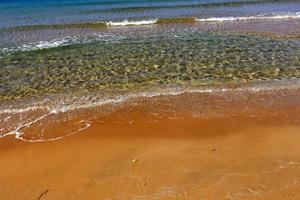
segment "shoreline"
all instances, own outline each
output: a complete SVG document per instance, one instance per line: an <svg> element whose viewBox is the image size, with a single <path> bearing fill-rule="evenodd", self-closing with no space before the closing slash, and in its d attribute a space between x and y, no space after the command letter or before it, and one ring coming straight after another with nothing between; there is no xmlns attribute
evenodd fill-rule
<svg viewBox="0 0 300 200"><path fill-rule="evenodd" d="M187 117L191 117L193 110L200 115L204 115L214 113L210 117L217 117L222 112L229 114L232 110L236 110L234 114L238 116L240 111L232 105L242 106L241 110L253 110L250 105L254 108L258 106L262 108L266 97L275 105L289 100L286 96L290 96L294 99L300 89L298 79L292 79L284 81L280 80L276 81L262 81L261 83L233 84L206 86L191 88L166 88L160 91L153 92L149 91L139 92L131 94L126 94L114 96L98 96L94 94L87 96L67 98L67 94L65 98L46 98L49 100L40 103L36 102L27 105L25 104L21 107L13 107L9 104L3 104L0 113L0 124L3 128L0 131L0 139L12 135L19 139L23 140L23 130L35 125L36 124L43 125L50 121L54 122L65 116L69 116L65 121L72 120L72 115L82 117L81 121L77 122L80 130L88 128L92 125L88 119L94 117L90 115L86 121L84 116L87 113L96 111L95 117L102 117L117 112L124 106L134 110L136 106L141 106L145 104L146 107L157 105L161 111L168 113L176 112L179 116L185 113ZM200 101L194 102L188 99L190 96ZM202 109L207 110L212 113L203 113ZM246 104L248 100L253 101L251 104ZM48 138L49 142L57 138ZM292 106L287 101L285 106ZM182 107L187 110L176 110ZM33 137L39 137L40 133L35 136L33 132ZM242 95L246 95L250 99L246 99ZM170 111L168 106L173 107ZM228 100L232 101L230 106ZM37 142L42 140L36 138ZM199 102L204 102L203 106ZM212 108L216 110L211 112ZM65 135L74 135L72 133ZM191 105L190 109L187 105ZM23 103L19 102L17 105ZM41 127L40 129L36 131L41 131Z"/></svg>
<svg viewBox="0 0 300 200"><path fill-rule="evenodd" d="M299 187L300 161L298 144L300 140L299 130L300 90L283 90L278 92L230 93L225 95L215 94L194 94L188 93L175 96L158 97L139 99L125 103L117 107L100 107L62 114L43 122L34 124L24 129L24 137L29 139L43 129L46 136L58 136L71 130L78 130L82 124L75 125L82 120L89 121L91 126L75 134L56 141L31 143L17 140L11 136L1 138L0 145L0 172L1 196L5 199L83 199L132 199L136 198L173 199L201 198L206 199L296 199L300 197Z"/></svg>

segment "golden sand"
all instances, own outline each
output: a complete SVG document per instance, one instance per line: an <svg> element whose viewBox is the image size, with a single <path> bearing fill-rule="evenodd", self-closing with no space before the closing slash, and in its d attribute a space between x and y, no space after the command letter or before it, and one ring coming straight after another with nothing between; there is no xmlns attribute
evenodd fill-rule
<svg viewBox="0 0 300 200"><path fill-rule="evenodd" d="M75 117L62 123L68 113L58 114L23 129L24 137L28 139L45 129L43 139L66 135L77 126L77 122L86 121L92 126L81 129L75 134L54 141L42 142L28 142L16 139L12 136L3 137L0 142L0 200L76 200L129 199L205 199L209 200L222 199L236 200L243 199L275 200L280 199L300 199L300 100L300 90L274 92L264 92L217 94L198 94L188 93L180 95L137 99L118 105L87 109L69 113Z"/></svg>

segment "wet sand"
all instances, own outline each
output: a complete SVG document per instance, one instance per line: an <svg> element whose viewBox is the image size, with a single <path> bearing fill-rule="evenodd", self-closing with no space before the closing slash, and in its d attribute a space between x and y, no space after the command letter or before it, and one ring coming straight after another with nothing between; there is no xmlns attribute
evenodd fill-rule
<svg viewBox="0 0 300 200"><path fill-rule="evenodd" d="M28 142L15 139L12 135L0 139L0 199L11 200L17 199L30 200L101 199L252 199L300 199L300 123L300 89L278 91L227 92L217 94L189 93L173 96L164 96L131 100L122 104L85 109L66 113L56 114L22 129L24 139L31 139L43 130L43 139L67 135L72 130L77 133L54 141L42 142ZM90 123L90 126L77 126L78 122ZM66 119L66 115L77 116Z"/></svg>

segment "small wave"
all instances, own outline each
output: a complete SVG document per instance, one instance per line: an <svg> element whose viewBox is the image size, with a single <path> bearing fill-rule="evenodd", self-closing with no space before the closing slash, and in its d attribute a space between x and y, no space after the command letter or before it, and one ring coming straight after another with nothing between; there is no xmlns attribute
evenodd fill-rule
<svg viewBox="0 0 300 200"><path fill-rule="evenodd" d="M11 53L19 51L26 51L42 49L51 48L62 46L65 46L74 43L76 43L76 38L74 37L65 37L67 38L62 38L49 41L41 41L34 43L24 44L20 46L16 47L8 48L4 48L0 49L0 54L4 54Z"/></svg>
<svg viewBox="0 0 300 200"><path fill-rule="evenodd" d="M271 14L265 14L252 16L240 17L221 17L203 18L196 18L195 21L198 22L214 22L233 21L238 21L257 20L263 20L282 19L299 19L300 17L300 12L295 12L297 13L289 13Z"/></svg>
<svg viewBox="0 0 300 200"><path fill-rule="evenodd" d="M196 22L195 18L159 18L161 19L155 18L157 19L152 19L136 21L128 21L127 19L123 21L113 22L114 21L106 22L107 27L108 26L131 26L148 25L158 24L167 23L183 23L192 22Z"/></svg>
<svg viewBox="0 0 300 200"><path fill-rule="evenodd" d="M24 44L20 46L9 48L4 48L0 49L0 55L3 54L11 53L19 51L31 51L45 49L60 47L78 44L86 44L99 41L107 41L121 39L125 37L118 36L111 34L89 34L91 35L79 36L70 36L56 39L48 41L41 41L33 43L25 44Z"/></svg>
<svg viewBox="0 0 300 200"><path fill-rule="evenodd" d="M91 125L90 123L82 121L80 121L81 124L82 122L84 126L77 129L77 130L65 135L47 139L26 139L23 137L24 133L22 131L23 128L29 127L34 124L43 120L51 115L55 114L54 112L50 112L46 114L33 120L29 122L19 126L15 129L14 130L2 135L0 135L0 139L9 136L14 135L15 138L26 142L47 142L59 140L70 136L80 132L90 127Z"/></svg>
<svg viewBox="0 0 300 200"><path fill-rule="evenodd" d="M265 13L256 15L246 16L235 16L221 17L199 18L190 17L182 18L157 18L138 20L130 20L126 19L122 21L100 21L91 23L65 24L41 25L20 26L3 29L7 32L24 31L30 30L45 29L57 29L80 28L84 28L82 29L91 28L106 28L112 26L130 26L147 25L165 23L174 23L197 22L220 22L224 21L253 20L289 19L300 19L300 12L280 12L278 13ZM64 39L67 40L73 39L68 37ZM58 42L64 43L62 40Z"/></svg>
<svg viewBox="0 0 300 200"><path fill-rule="evenodd" d="M28 142L46 142L58 140L73 135L82 131L89 128L92 124L87 121L80 121L81 125L78 129L67 134L63 136L58 136L58 137L43 139L45 138L31 139L27 139L22 131L24 129L44 120L50 116L75 110L85 109L92 108L104 105L111 104L121 104L132 99L141 98L150 98L162 96L175 96L180 95L186 93L227 94L227 92L249 92L258 93L256 92L279 91L289 89L289 90L298 89L300 88L300 79L290 79L285 81L281 80L276 81L276 80L259 83L250 84L238 87L217 87L191 88L172 88L165 90L153 92L141 92L125 95L116 96L115 98L107 98L105 99L101 98L91 99L90 96L83 99L79 98L79 102L74 103L73 99L70 103L65 102L61 105L55 105L47 107L43 106L39 107L33 107L21 109L12 109L11 112L7 110L0 110L0 114L5 113L3 114L16 112L18 113L23 112L28 112L40 109L46 109L46 113L41 116L31 120L23 124L16 124L16 126L13 130L6 133L2 135L0 135L0 139L9 136L13 136L17 139L22 140ZM12 116L8 116L5 120L9 120Z"/></svg>
<svg viewBox="0 0 300 200"><path fill-rule="evenodd" d="M235 17L231 16L227 17L196 18L164 18L148 19L136 21L132 20L132 21L127 20L121 21L100 22L94 23L71 24L63 25L55 25L33 26L25 27L27 29L34 29L39 27L46 28L46 27L50 29L60 27L68 28L73 27L87 28L96 26L100 24L102 28L103 27L128 26L152 25L157 24L180 23L186 23L209 22L216 22L237 21L260 20L273 20L296 19L300 19L300 12L291 13L291 12L285 13L269 13L250 16L241 16ZM41 41L33 43L25 44L16 47L4 48L0 48L0 57L5 54L20 51L27 51L44 49L53 48L71 45L76 44L85 44L94 42L99 41L108 41L122 39L125 37L123 36L119 36L108 33L103 33L99 34L90 34L83 36L70 36L62 38L55 39L50 41ZM13 30L22 30L23 27L17 27Z"/></svg>
<svg viewBox="0 0 300 200"><path fill-rule="evenodd" d="M107 22L107 25L110 26L123 26L138 25L146 25L155 24L157 21L157 19L152 19L148 20L134 21L123 20L125 21L115 22Z"/></svg>
<svg viewBox="0 0 300 200"><path fill-rule="evenodd" d="M106 22L107 26L128 26L149 25L155 24L174 23L183 23L204 22L214 22L233 21L237 21L258 20L270 20L275 19L273 20L280 19L299 19L300 17L300 12L297 12L293 13L269 13L250 16L244 16L232 17L234 16L226 17L222 17L200 18L167 18L153 19L137 21L130 21L126 20L118 22Z"/></svg>
<svg viewBox="0 0 300 200"><path fill-rule="evenodd" d="M150 91L140 92L123 95L119 95L112 97L107 97L107 98L95 95L90 96L80 97L74 103L74 98L70 103L66 98L62 102L58 101L51 106L39 105L41 106L30 106L26 108L13 109L6 109L0 110L0 114L4 114L23 113L29 112L37 110L45 110L51 114L55 114L80 109L84 109L96 107L109 104L116 104L125 102L132 99L141 98L149 98L161 96L175 96L180 95L186 93L208 93L231 92L244 92L277 91L285 89L300 89L300 78L293 78L291 79L273 80L260 82L241 86L236 88L228 87L216 87L212 86L197 88L169 88L157 91Z"/></svg>

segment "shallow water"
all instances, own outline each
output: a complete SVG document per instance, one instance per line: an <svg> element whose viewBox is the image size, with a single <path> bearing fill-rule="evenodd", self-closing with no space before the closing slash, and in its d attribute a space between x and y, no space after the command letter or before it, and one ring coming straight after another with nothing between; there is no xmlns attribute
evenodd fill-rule
<svg viewBox="0 0 300 200"><path fill-rule="evenodd" d="M29 25L52 24L59 24L83 22L108 21L141 20L145 20L161 18L196 17L200 18L238 16L255 15L265 13L271 14L278 12L299 12L300 2L296 0L282 1L284 0L194 0L165 0L161 1L153 0L144 0L140 1L134 0L90 0L86 1L82 0L65 0L61 1L57 0L31 0L27 1L15 0L10 1L2 0L0 3L0 28Z"/></svg>
<svg viewBox="0 0 300 200"><path fill-rule="evenodd" d="M0 61L2 67L1 74L1 99L4 100L25 97L36 97L43 94L73 92L80 93L90 91L116 89L133 90L141 86L151 87L155 84L197 85L236 82L247 82L251 81L300 77L300 42L296 40L285 41L267 38L250 36L195 32L190 28L179 30L170 30L166 32L155 32L131 35L92 35L81 37L74 37L52 42L54 48L38 50L31 50L35 48L49 47L50 43L24 46L12 53L3 55Z"/></svg>
<svg viewBox="0 0 300 200"><path fill-rule="evenodd" d="M278 87L299 87L300 69L300 42L299 38L300 16L300 1L285 1L253 0L247 1L221 0L186 1L172 0L158 1L154 0L136 1L132 0L124 1L95 0L91 1L66 1L46 0L16 1L0 1L0 113L20 113L36 109L44 109L48 112L62 111L101 105L105 103L117 103L133 97L148 96L156 96L162 94L176 94L189 91L209 91L213 88L218 87L214 92L218 92L231 85L237 86L253 84L258 88L276 89ZM272 36L283 32L286 38L277 38ZM271 84L276 82L275 87Z"/></svg>

